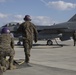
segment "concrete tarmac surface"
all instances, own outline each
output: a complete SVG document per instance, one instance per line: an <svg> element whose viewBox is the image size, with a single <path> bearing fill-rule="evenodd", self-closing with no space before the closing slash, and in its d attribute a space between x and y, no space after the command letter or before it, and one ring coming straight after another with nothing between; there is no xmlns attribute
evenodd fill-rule
<svg viewBox="0 0 76 75"><path fill-rule="evenodd" d="M39 41L35 44L33 46L31 50L30 64L29 62L29 64L23 63L22 65L16 66L19 68L12 70L8 70L2 74L5 75L76 75L76 46L73 46L73 40L63 41L59 41L58 39L58 43L60 44L59 46L57 45L56 44L54 40L53 39L54 45L52 46L46 46L46 41ZM16 44L15 49L15 58L14 58L15 60L24 59L24 54L23 47L21 46L17 46ZM17 43L17 41L14 42ZM63 46L60 46L61 45Z"/></svg>

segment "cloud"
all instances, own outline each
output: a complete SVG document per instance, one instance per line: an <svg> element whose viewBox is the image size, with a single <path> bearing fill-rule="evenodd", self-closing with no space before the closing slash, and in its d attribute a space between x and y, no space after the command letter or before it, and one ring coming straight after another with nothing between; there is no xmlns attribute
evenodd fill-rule
<svg viewBox="0 0 76 75"><path fill-rule="evenodd" d="M9 1L14 1L12 0L0 0L0 3L3 3Z"/></svg>
<svg viewBox="0 0 76 75"><path fill-rule="evenodd" d="M6 2L8 0L0 0L0 2Z"/></svg>
<svg viewBox="0 0 76 75"><path fill-rule="evenodd" d="M5 2L7 0L0 0L0 2Z"/></svg>
<svg viewBox="0 0 76 75"><path fill-rule="evenodd" d="M52 1L46 2L43 0L41 0L42 2L51 8L53 7L54 8L61 10L67 10L71 9L76 8L76 4L68 2L66 2L59 0L61 1L54 1L50 2Z"/></svg>
<svg viewBox="0 0 76 75"><path fill-rule="evenodd" d="M32 22L37 25L51 25L55 23L57 23L50 18L51 17L43 16L31 16ZM16 16L12 15L12 18L14 16L13 20L11 21L16 22L22 23L24 20L23 21L24 16L22 15L14 15Z"/></svg>
<svg viewBox="0 0 76 75"><path fill-rule="evenodd" d="M24 20L23 21L24 15L16 15L8 14L10 15L0 13L0 20L2 24L0 24L0 25L4 25L11 22L15 22L22 23ZM37 25L53 25L51 24L58 23L56 22L49 17L45 16L31 16L32 22Z"/></svg>
<svg viewBox="0 0 76 75"><path fill-rule="evenodd" d="M65 1L54 1L56 2L52 1L54 2L48 2L48 5L51 6L52 6L58 9L62 10L66 10L74 8L76 8L76 4L64 2Z"/></svg>
<svg viewBox="0 0 76 75"><path fill-rule="evenodd" d="M24 20L19 20L15 19L17 20L13 20L13 22L22 23L23 21Z"/></svg>
<svg viewBox="0 0 76 75"><path fill-rule="evenodd" d="M9 16L6 14L0 13L0 18L7 18Z"/></svg>
<svg viewBox="0 0 76 75"><path fill-rule="evenodd" d="M21 15L12 15L13 17L13 22L15 22L22 23L23 21L23 17L25 16Z"/></svg>
<svg viewBox="0 0 76 75"><path fill-rule="evenodd" d="M35 24L40 25L51 25L56 21L53 21L50 17L44 16L34 16L36 17L32 17L32 20Z"/></svg>
<svg viewBox="0 0 76 75"><path fill-rule="evenodd" d="M31 16L32 22L36 24L37 25L50 25L56 22L54 21L49 17L45 16ZM13 22L17 22L22 23L24 20L23 21L24 15L11 15L12 19Z"/></svg>
<svg viewBox="0 0 76 75"><path fill-rule="evenodd" d="M14 17L18 19L22 19L24 17L21 15L15 15Z"/></svg>

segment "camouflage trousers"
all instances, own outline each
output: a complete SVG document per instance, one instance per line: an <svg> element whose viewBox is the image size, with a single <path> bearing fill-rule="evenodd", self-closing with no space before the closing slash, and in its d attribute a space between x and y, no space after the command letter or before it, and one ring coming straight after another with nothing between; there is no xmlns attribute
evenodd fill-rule
<svg viewBox="0 0 76 75"><path fill-rule="evenodd" d="M9 69L7 68L12 69L13 64L13 60L15 53L15 51L13 49L8 51L6 50L0 50L0 61L1 67L2 65L5 69ZM7 60L6 58L8 55L9 59Z"/></svg>
<svg viewBox="0 0 76 75"><path fill-rule="evenodd" d="M28 63L29 62L30 52L30 51L32 47L32 42L27 40L23 40L23 44L25 56L25 62Z"/></svg>
<svg viewBox="0 0 76 75"><path fill-rule="evenodd" d="M76 44L76 40L74 40L74 47Z"/></svg>

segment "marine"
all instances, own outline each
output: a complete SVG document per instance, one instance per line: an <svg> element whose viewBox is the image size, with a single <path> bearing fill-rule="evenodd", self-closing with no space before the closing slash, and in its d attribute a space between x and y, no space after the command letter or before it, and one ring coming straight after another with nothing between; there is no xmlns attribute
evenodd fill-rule
<svg viewBox="0 0 76 75"><path fill-rule="evenodd" d="M4 27L1 32L0 39L0 62L1 68L2 66L4 71L8 69L10 69L10 70L15 68L14 64L13 66L13 61L15 53L14 46L14 39L10 34L10 32L8 28ZM8 60L6 59L8 55L8 58L9 56Z"/></svg>
<svg viewBox="0 0 76 75"><path fill-rule="evenodd" d="M76 30L75 32L74 30L73 35L74 47L76 44Z"/></svg>
<svg viewBox="0 0 76 75"><path fill-rule="evenodd" d="M38 33L35 25L31 22L30 23L31 19L29 15L25 15L24 20L24 21L26 21L21 24L20 25L18 29L17 28L17 32L22 34L23 44L25 56L25 62L28 63L29 61L30 53L31 47L32 49L33 40L34 40L36 44L37 40L37 35Z"/></svg>

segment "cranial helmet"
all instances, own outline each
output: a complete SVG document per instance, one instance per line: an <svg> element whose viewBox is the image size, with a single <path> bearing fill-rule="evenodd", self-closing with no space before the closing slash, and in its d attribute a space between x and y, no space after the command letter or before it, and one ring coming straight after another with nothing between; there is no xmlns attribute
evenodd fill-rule
<svg viewBox="0 0 76 75"><path fill-rule="evenodd" d="M1 32L2 33L10 33L10 30L6 27L4 27Z"/></svg>
<svg viewBox="0 0 76 75"><path fill-rule="evenodd" d="M31 17L29 15L25 15L24 20L27 21L31 21Z"/></svg>

